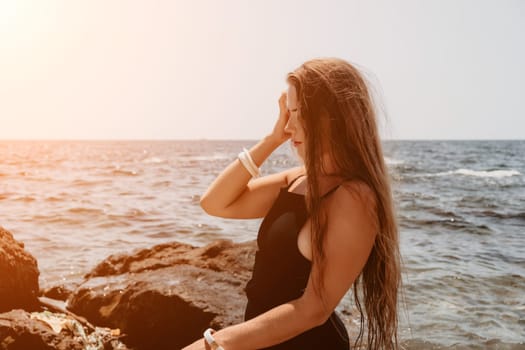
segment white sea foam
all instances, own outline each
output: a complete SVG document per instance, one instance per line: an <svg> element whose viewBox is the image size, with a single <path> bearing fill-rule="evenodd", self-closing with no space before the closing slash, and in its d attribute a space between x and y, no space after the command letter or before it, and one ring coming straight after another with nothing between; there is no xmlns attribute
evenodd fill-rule
<svg viewBox="0 0 525 350"><path fill-rule="evenodd" d="M489 178L502 178L521 175L519 171L513 169L507 170L497 170L483 171L467 169L459 169L451 171L443 172L435 174L436 176L451 175L458 175L469 176Z"/></svg>
<svg viewBox="0 0 525 350"><path fill-rule="evenodd" d="M404 161L402 160L386 157L384 158L387 165L397 165L404 164Z"/></svg>
<svg viewBox="0 0 525 350"><path fill-rule="evenodd" d="M177 158L181 160L198 161L218 160L229 159L234 159L234 157L230 156L231 155L217 153L209 156L180 156Z"/></svg>

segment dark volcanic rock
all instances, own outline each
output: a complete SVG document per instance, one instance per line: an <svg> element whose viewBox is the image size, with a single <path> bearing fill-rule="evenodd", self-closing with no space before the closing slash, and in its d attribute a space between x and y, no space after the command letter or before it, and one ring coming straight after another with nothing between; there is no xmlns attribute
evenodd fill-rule
<svg viewBox="0 0 525 350"><path fill-rule="evenodd" d="M126 344L137 349L178 349L201 337L207 327L222 328L242 321L246 301L243 289L251 274L256 247L255 242L235 244L227 240L220 240L204 247L198 248L179 243L162 244L149 249L141 250L131 255L114 255L105 260L86 276L86 281L80 285L68 301L68 309L87 318L92 323L122 330L127 335Z"/></svg>
<svg viewBox="0 0 525 350"><path fill-rule="evenodd" d="M39 289L38 280L39 273L36 260L32 255L25 251L23 243L16 241L10 232L0 227L0 312L8 311L17 308L32 310L38 306L38 302L37 298Z"/></svg>
<svg viewBox="0 0 525 350"><path fill-rule="evenodd" d="M99 328L95 329L90 329L81 324L76 320L66 315L49 313L45 312L41 313L35 312L31 313L18 309L6 313L0 314L0 349L11 350L81 350L85 349L102 350L107 349L124 350L128 348L111 334L111 330ZM51 323L58 329L53 330Z"/></svg>

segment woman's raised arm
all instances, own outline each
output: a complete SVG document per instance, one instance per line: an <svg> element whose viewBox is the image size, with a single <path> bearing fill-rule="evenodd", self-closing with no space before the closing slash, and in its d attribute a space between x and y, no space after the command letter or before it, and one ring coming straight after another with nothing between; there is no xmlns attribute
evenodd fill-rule
<svg viewBox="0 0 525 350"><path fill-rule="evenodd" d="M251 180L251 175L239 160L235 159L212 183L202 196L200 202L201 206L208 214L226 218L237 218L241 219L258 218L265 216L278 194L281 187L287 185L289 177L298 172L298 168L294 168L278 173ZM249 153L258 168L271 154L277 148L291 136L284 131L289 118L289 114L286 104L287 93L282 93L279 99L279 117L272 132L251 148Z"/></svg>
<svg viewBox="0 0 525 350"><path fill-rule="evenodd" d="M278 194L281 187L285 186L288 182L288 177L291 172L295 172L298 170L291 169L278 173L251 180L251 175L239 160L235 159L232 163L227 166L223 171L212 183L203 195L201 196L200 205L208 214L226 218L240 218L238 219L259 218L265 216ZM258 168L264 161L280 144L271 136L267 136L248 151Z"/></svg>

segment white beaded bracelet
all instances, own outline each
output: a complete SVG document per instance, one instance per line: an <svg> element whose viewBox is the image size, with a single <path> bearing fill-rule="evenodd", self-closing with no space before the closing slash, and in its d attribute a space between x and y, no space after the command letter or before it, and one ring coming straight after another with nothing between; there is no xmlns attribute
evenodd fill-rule
<svg viewBox="0 0 525 350"><path fill-rule="evenodd" d="M247 159L246 160L246 156L243 151L238 154L238 158L243 166L244 166L246 170L250 173L252 177L254 177L256 176L256 172L251 168L249 163Z"/></svg>
<svg viewBox="0 0 525 350"><path fill-rule="evenodd" d="M250 153L249 152L246 148L243 148L243 150L245 153L250 164L253 169L257 169L257 173L259 173L259 169L253 160Z"/></svg>
<svg viewBox="0 0 525 350"><path fill-rule="evenodd" d="M216 342L211 333L213 330L210 328L209 328L203 333L205 341L209 344L212 350L225 350Z"/></svg>
<svg viewBox="0 0 525 350"><path fill-rule="evenodd" d="M248 151L244 147L243 150L239 155L239 158L244 166L249 171L253 178L254 177L258 177L259 175L259 170L257 166L255 164Z"/></svg>
<svg viewBox="0 0 525 350"><path fill-rule="evenodd" d="M243 147L243 151L239 153L238 157L241 162L243 165L251 175L253 177L259 177L260 174L259 170L255 164L248 151L244 148Z"/></svg>

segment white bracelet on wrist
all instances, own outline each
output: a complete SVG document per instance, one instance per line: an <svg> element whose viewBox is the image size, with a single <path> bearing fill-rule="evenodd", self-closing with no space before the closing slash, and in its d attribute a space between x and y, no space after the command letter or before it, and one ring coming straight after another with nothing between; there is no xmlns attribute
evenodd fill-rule
<svg viewBox="0 0 525 350"><path fill-rule="evenodd" d="M243 151L238 154L238 157L240 161L247 170L251 175L253 177L258 177L260 176L260 172L255 163L251 157L247 149L243 147Z"/></svg>
<svg viewBox="0 0 525 350"><path fill-rule="evenodd" d="M256 177L257 173L256 172L250 165L244 152L240 152L238 156L239 159L241 163L250 174L252 177Z"/></svg>
<svg viewBox="0 0 525 350"><path fill-rule="evenodd" d="M253 169L257 169L257 172L259 172L259 170L257 166L253 160L249 152L246 148L243 148L243 150L245 153L250 164Z"/></svg>
<svg viewBox="0 0 525 350"><path fill-rule="evenodd" d="M203 333L205 341L209 344L212 350L224 350L215 340L211 332L214 331L210 328L209 328Z"/></svg>

